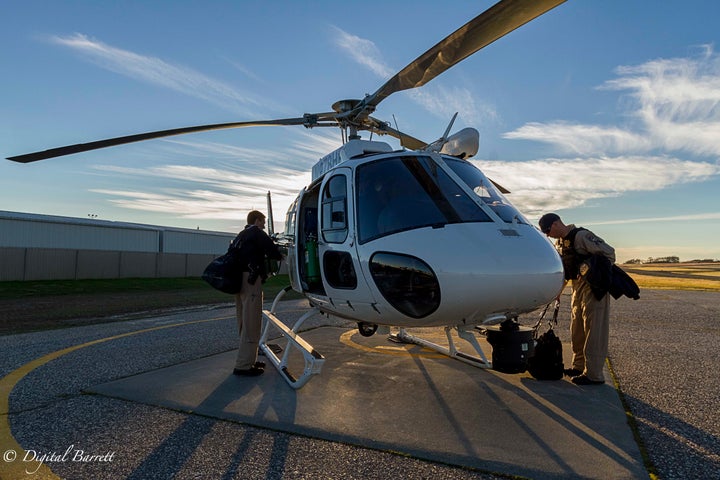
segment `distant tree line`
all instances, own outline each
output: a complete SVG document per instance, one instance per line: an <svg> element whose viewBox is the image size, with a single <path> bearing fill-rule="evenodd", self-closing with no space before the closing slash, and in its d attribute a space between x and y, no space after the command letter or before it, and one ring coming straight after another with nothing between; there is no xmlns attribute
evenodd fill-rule
<svg viewBox="0 0 720 480"><path fill-rule="evenodd" d="M637 259L632 259L625 262L625 264L665 263L680 263L680 260L678 256L668 256L666 257L649 257L645 260ZM694 259L684 263L712 263L719 261L715 259Z"/></svg>

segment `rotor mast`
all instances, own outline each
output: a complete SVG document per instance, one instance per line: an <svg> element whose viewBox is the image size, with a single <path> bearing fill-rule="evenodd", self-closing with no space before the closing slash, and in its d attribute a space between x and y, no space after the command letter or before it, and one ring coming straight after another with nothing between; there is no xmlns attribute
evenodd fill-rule
<svg viewBox="0 0 720 480"><path fill-rule="evenodd" d="M358 109L358 106L362 106L363 101L356 99L347 99L337 101L332 105L332 109L336 112L336 119L340 127L343 131L344 135L347 135L347 140L357 140L361 138L358 132L361 129L367 129L366 124L369 116L375 109L375 107Z"/></svg>

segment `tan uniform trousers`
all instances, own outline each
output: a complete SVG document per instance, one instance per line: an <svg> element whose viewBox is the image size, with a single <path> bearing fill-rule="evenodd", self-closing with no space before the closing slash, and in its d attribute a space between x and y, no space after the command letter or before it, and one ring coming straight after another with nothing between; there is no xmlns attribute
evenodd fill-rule
<svg viewBox="0 0 720 480"><path fill-rule="evenodd" d="M598 381L604 381L603 371L608 351L609 331L609 311L610 297L607 293L601 300L596 300L589 285L583 278L573 280L571 306L571 323L570 328L572 349L573 353L572 360L572 367L581 371L591 380Z"/></svg>
<svg viewBox="0 0 720 480"><path fill-rule="evenodd" d="M248 369L252 367L257 360L258 347L261 334L263 297L262 284L261 280L258 278L253 286L247 282L249 272L243 272L243 284L241 292L236 295L236 316L238 325L239 337L239 349L235 367L237 369Z"/></svg>

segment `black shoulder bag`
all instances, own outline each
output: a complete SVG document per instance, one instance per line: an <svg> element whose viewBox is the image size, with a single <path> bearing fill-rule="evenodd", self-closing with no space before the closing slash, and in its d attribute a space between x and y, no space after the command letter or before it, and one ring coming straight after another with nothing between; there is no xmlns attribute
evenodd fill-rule
<svg viewBox="0 0 720 480"><path fill-rule="evenodd" d="M240 292L242 288L242 264L240 254L242 243L238 235L229 247L227 252L211 261L205 269L201 278L214 288L222 292L229 294L236 294Z"/></svg>
<svg viewBox="0 0 720 480"><path fill-rule="evenodd" d="M538 336L538 330L549 305L546 307L534 328L534 335L536 338L536 342L533 355L528 360L528 372L535 378L539 380L559 380L563 378L564 371L562 343L558 336L554 333L553 324L557 325L557 320L559 309L559 302L556 302L553 316L553 320L549 323L550 328L544 333Z"/></svg>

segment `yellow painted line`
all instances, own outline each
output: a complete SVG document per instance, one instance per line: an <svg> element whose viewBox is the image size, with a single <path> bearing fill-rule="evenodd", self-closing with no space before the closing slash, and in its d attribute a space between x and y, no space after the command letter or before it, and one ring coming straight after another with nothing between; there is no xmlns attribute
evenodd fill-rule
<svg viewBox="0 0 720 480"><path fill-rule="evenodd" d="M414 344L410 344L403 346L396 347L388 346L383 346L369 347L355 342L351 337L357 332L354 330L349 330L340 336L340 340L343 344L362 351L373 353L378 353L390 355L412 356L430 358L447 358L447 356L426 348ZM411 352L410 349L418 349L421 351L415 352Z"/></svg>
<svg viewBox="0 0 720 480"><path fill-rule="evenodd" d="M135 331L104 338L73 346L44 355L22 366L0 379L0 480L17 480L26 478L56 480L60 480L45 464L35 460L25 460L27 453L17 442L11 432L9 420L9 397L13 389L28 373L41 366L68 353L90 346L138 334L176 327L225 319L233 317L227 316L160 326Z"/></svg>

